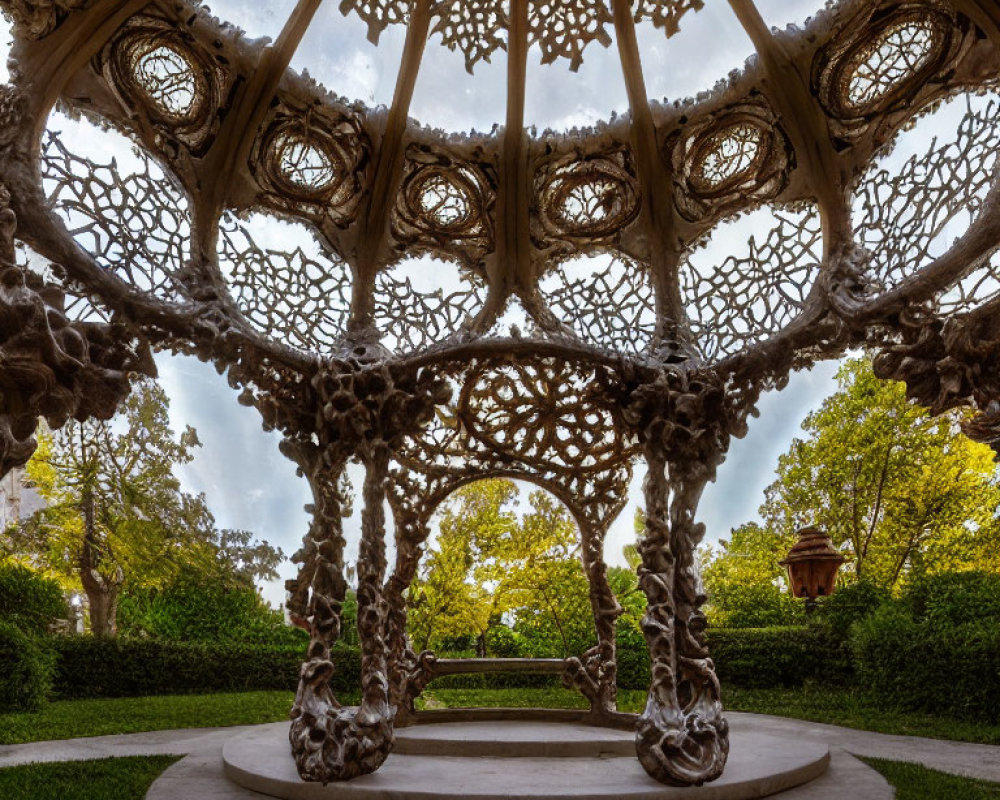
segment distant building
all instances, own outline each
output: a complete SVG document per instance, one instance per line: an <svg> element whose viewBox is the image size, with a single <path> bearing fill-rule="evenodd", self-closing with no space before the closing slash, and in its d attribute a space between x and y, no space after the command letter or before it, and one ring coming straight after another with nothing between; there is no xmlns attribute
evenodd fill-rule
<svg viewBox="0 0 1000 800"><path fill-rule="evenodd" d="M32 487L23 468L17 468L12 470L0 480L0 530L17 523L45 506L45 502L34 487Z"/></svg>

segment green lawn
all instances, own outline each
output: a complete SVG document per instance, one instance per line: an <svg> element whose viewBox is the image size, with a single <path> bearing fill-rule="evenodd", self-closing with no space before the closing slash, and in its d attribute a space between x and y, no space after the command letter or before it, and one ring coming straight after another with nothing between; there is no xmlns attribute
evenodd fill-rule
<svg viewBox="0 0 1000 800"><path fill-rule="evenodd" d="M287 719L294 697L291 691L257 691L256 692L59 701L49 703L40 712L0 715L0 744L4 744L168 729L256 724ZM0 797L17 797L0 792Z"/></svg>
<svg viewBox="0 0 1000 800"><path fill-rule="evenodd" d="M986 782L947 774L918 765L871 758L862 758L864 762L881 773L896 790L896 800L997 800L1000 796L1000 784Z"/></svg>
<svg viewBox="0 0 1000 800"><path fill-rule="evenodd" d="M153 782L168 766L178 760L179 756L146 756L142 757L109 758L91 761L31 764L0 769L0 797L23 800L142 800Z"/></svg>
<svg viewBox="0 0 1000 800"><path fill-rule="evenodd" d="M89 700L55 701L37 713L0 715L0 744L169 729L255 724L287 719L294 695L285 691L259 691L255 692ZM749 690L724 687L724 701L728 710L770 714L886 733L995 744L1000 744L1000 727L930 715L888 711L876 708L859 693L843 689ZM431 686L418 701L418 707L431 708L480 706L586 708L586 701L578 693L560 688L487 689L437 689ZM623 690L619 693L619 706L623 711L640 712L645 702L645 691ZM341 697L342 703L356 702L357 698Z"/></svg>
<svg viewBox="0 0 1000 800"><path fill-rule="evenodd" d="M723 687L723 699L726 709L788 717L889 734L921 736L942 739L1000 745L1000 725L921 713L896 711L877 707L859 691L847 689L814 688L753 690Z"/></svg>

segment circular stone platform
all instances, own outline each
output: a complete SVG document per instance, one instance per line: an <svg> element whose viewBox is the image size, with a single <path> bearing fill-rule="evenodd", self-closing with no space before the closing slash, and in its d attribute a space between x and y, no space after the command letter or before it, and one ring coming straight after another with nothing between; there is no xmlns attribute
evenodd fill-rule
<svg viewBox="0 0 1000 800"><path fill-rule="evenodd" d="M732 733L730 759L722 778L700 788L674 788L661 785L648 776L635 758L632 732L576 724L504 721L424 724L398 731L397 748L378 772L346 782L326 785L304 782L297 776L287 737L288 723L259 726L229 741L222 750L226 776L247 789L288 800L439 800L447 797L468 800L586 800L698 798L702 800L747 800L765 797L809 781L823 774L829 762L829 749L825 745L745 731Z"/></svg>

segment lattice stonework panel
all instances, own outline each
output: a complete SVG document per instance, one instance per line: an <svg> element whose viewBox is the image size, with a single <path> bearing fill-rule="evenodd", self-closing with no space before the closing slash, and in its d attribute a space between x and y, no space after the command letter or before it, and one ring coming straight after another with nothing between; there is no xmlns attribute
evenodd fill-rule
<svg viewBox="0 0 1000 800"><path fill-rule="evenodd" d="M614 376L608 368L558 357L538 357L524 363L500 357L443 365L440 373L452 386L452 402L438 410L430 426L408 438L398 458L434 505L459 482L488 475L526 475L559 494L580 518L609 519L618 513L627 494L631 460L636 456L636 443L612 399ZM439 487L440 497L434 498L434 486Z"/></svg>
<svg viewBox="0 0 1000 800"><path fill-rule="evenodd" d="M900 135L894 149L874 164L857 186L853 201L857 240L870 252L873 274L888 289L940 256L957 238L965 233L978 215L995 176L1000 145L1000 96L993 93L983 96L966 95L955 99L918 121L913 129ZM963 305L975 302L986 284L976 281L951 301ZM925 150L928 137L933 144Z"/></svg>
<svg viewBox="0 0 1000 800"><path fill-rule="evenodd" d="M471 74L476 63L482 60L488 62L497 50L506 50L507 31L509 27L506 0L440 0L436 5L436 18L430 33L440 35L443 43L451 49L463 52L467 71Z"/></svg>
<svg viewBox="0 0 1000 800"><path fill-rule="evenodd" d="M585 47L595 41L607 48L610 44L613 22L609 0L528 0L528 43L540 49L542 63L551 63L560 58L568 59L572 72L582 64ZM461 51L465 57L466 69L471 73L480 60L488 62L497 50L505 49L509 23L509 3L502 0L441 0L433 4L431 33L440 34L443 43L451 49ZM404 24L408 19L409 5L398 0L342 0L340 8L343 13L355 12L368 26L368 38L377 44L382 31L392 24ZM633 12L635 21L649 20L671 37L677 32L684 14L703 8L703 0L636 0Z"/></svg>
<svg viewBox="0 0 1000 800"><path fill-rule="evenodd" d="M249 223L227 213L220 224L219 263L239 310L261 332L298 349L325 352L339 339L346 327L351 295L351 274L347 264L325 251L305 227L256 214Z"/></svg>
<svg viewBox="0 0 1000 800"><path fill-rule="evenodd" d="M798 315L818 273L823 251L820 216L814 206L805 206L798 208L764 208L716 228L703 246L688 253L683 260L680 273L682 297L687 315L703 355L710 360L734 353L777 332Z"/></svg>
<svg viewBox="0 0 1000 800"><path fill-rule="evenodd" d="M591 257L580 257L557 264L540 282L539 287L544 303L558 318L570 325L582 340L593 346L615 352L639 354L648 348L655 330L655 311L654 292L645 266L623 256L600 255Z"/></svg>
<svg viewBox="0 0 1000 800"><path fill-rule="evenodd" d="M376 277L375 298L375 321L387 347L399 354L422 350L459 333L481 308L485 300L486 288L483 279L457 264L429 258L404 261L382 272Z"/></svg>
<svg viewBox="0 0 1000 800"><path fill-rule="evenodd" d="M75 152L56 131L50 130L45 133L41 161L43 184L49 202L81 247L92 253L100 264L137 289L171 300L181 297L180 284L176 276L187 256L190 227L187 198L148 155L135 147L129 164L119 164L115 157L98 164ZM113 135L92 129L92 136L106 140Z"/></svg>

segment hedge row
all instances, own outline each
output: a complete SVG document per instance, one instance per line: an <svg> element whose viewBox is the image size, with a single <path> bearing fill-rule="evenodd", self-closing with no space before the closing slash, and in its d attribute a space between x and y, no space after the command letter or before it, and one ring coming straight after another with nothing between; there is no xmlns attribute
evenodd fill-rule
<svg viewBox="0 0 1000 800"><path fill-rule="evenodd" d="M0 712L36 711L48 698L51 688L54 665L54 655L43 637L0 619Z"/></svg>
<svg viewBox="0 0 1000 800"><path fill-rule="evenodd" d="M853 681L884 703L899 708L949 714L1000 722L1000 625L981 620L954 627L918 623L897 609L885 608L853 628L850 652L816 628L790 628L709 630L709 645L722 684L750 688L795 687L804 683L841 684ZM53 694L63 698L129 696L210 691L237 691L259 689L295 689L303 649L271 646L187 644L150 640L57 638L51 640L56 656ZM619 687L644 690L649 684L649 659L638 631L619 631ZM554 677L520 672L447 676L434 682L434 687L505 688L555 685ZM359 687L360 657L357 647L338 643L332 656L337 668L331 684L336 694L355 693ZM24 648L23 635L9 625L2 636L13 649ZM0 681L9 691L37 683L26 676L11 676L11 681ZM48 661L41 650L34 662L44 685ZM37 696L7 698L20 707L37 705ZM11 673L0 663L0 674Z"/></svg>
<svg viewBox="0 0 1000 800"><path fill-rule="evenodd" d="M106 639L87 637L69 637L52 639L57 655L57 664L53 686L54 694L61 698L112 697L219 691L237 691L271 689L295 689L304 652L302 647L180 643L160 640ZM339 645L334 648L334 661L338 667L330 683L335 692L356 692L360 670L360 655L357 648Z"/></svg>
<svg viewBox="0 0 1000 800"><path fill-rule="evenodd" d="M236 691L260 689L295 689L303 652L301 647L184 643L156 640L71 637L52 639L57 656L53 690L60 698L131 696L206 691ZM712 630L708 639L722 682L747 687L797 686L808 680L842 679L848 669L844 657L829 658L836 649L817 631L801 628L748 630ZM649 660L644 640L637 631L619 631L619 686L629 689L646 689L650 680ZM559 685L557 677L530 673L492 673L445 676L433 682L437 688L515 688ZM338 643L332 655L337 668L332 684L335 693L354 692L359 687L360 656L358 648Z"/></svg>
<svg viewBox="0 0 1000 800"><path fill-rule="evenodd" d="M859 685L869 690L873 698L886 706L981 720L995 724L1000 723L1000 627L995 620L981 619L956 626L919 623L895 608L887 607L857 625L853 631L851 641Z"/></svg>

